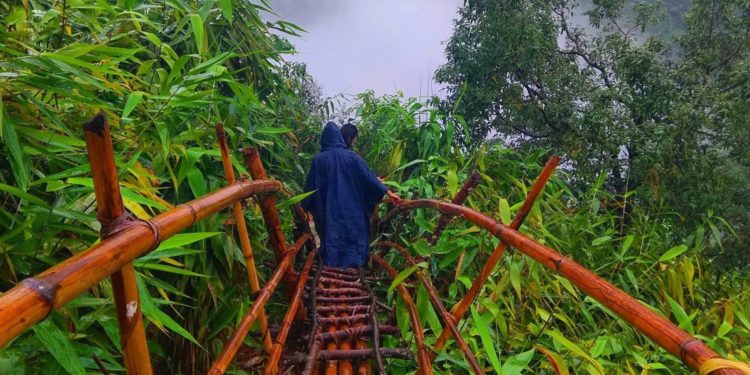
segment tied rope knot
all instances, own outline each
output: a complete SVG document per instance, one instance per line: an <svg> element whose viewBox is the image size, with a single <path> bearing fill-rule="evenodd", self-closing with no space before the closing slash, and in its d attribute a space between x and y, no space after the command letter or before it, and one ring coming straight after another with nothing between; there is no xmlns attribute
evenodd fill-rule
<svg viewBox="0 0 750 375"><path fill-rule="evenodd" d="M152 222L148 220L136 219L128 211L124 211L123 213L113 220L109 221L102 220L100 217L96 218L101 222L100 236L102 240L109 238L123 231L135 226L146 226L151 230L154 240L152 245L149 251L156 249L159 245L161 241L159 228Z"/></svg>

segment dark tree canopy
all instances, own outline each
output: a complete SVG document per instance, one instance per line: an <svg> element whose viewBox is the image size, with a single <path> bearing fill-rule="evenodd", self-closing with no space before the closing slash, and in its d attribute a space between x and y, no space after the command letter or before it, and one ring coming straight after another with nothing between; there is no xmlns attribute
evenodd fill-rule
<svg viewBox="0 0 750 375"><path fill-rule="evenodd" d="M620 195L636 189L636 199L675 208L680 220L702 221L715 212L742 230L750 221L747 212L750 154L747 150L749 114L750 38L750 1L701 0L692 2L642 2L597 0L582 6L573 1L516 0L508 1L469 0L463 5L446 49L448 62L438 70L437 79L448 85L449 94L446 105L465 117L470 135L476 141L496 137L517 147L542 147L566 154L572 162L574 180L589 183L605 173L607 189ZM681 8L689 9L681 19L674 17ZM734 237L730 229L716 236Z"/></svg>

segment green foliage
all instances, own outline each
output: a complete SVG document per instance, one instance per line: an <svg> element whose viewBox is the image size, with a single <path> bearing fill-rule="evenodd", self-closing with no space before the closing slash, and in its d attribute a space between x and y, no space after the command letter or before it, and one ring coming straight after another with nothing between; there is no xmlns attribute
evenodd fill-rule
<svg viewBox="0 0 750 375"><path fill-rule="evenodd" d="M710 266L705 253L712 220L683 230L691 234L684 239L675 239L676 226L673 212L635 205L628 213L628 225L622 227L622 210L608 206L609 201L623 199L603 189L604 177L582 191L570 182L575 171L560 167L533 208L521 231L584 265L693 333L698 334L720 353L745 359L750 351L750 329L742 323L750 305L747 274L738 272L719 272ZM680 360L660 349L600 304L580 292L570 282L511 248L490 277L460 330L487 371L505 374L553 373L553 365L572 374L690 373ZM499 144L478 144L474 153L445 142L459 120L427 104L391 97L375 98L365 93L358 104L361 139L354 145L381 174L389 174L391 187L404 197L451 199L454 172L459 185L476 167L483 178L466 203L469 207L510 222L548 156L542 151L520 153ZM421 257L446 306L452 306L464 295L498 241L464 221L454 218L434 248L427 247L424 239L431 234L439 216L434 211L418 210L377 235L407 244L413 256ZM421 287L413 289L429 346L440 333L439 322ZM455 343L437 356L436 374L465 373L470 371ZM396 252L389 252L386 258L406 275L412 270ZM405 339L410 340L406 314L396 314ZM431 145L444 145L425 155L420 151ZM400 281L408 285L418 285L411 276ZM394 154L400 154L400 164L393 164ZM399 238L389 238L400 227Z"/></svg>
<svg viewBox="0 0 750 375"><path fill-rule="evenodd" d="M271 11L266 1L168 2L155 0L107 2L85 0L63 1L0 1L0 240L0 291L92 245L98 237L91 180L81 126L100 110L106 112L112 131L125 206L136 216L145 219L226 184L213 134L215 122L223 121L234 150L249 145L260 148L267 166L276 176L288 181L294 190L302 178L301 161L293 157L304 145L297 137L320 122L318 103L302 100L302 94L315 87L302 65L287 66L282 57L293 48L282 36L298 34L299 28L287 22L269 23L262 16ZM164 242L157 250L135 262L154 366L158 373L193 373L205 370L232 325L248 305L247 287L241 253L232 237L232 226L224 212L194 227L192 233L182 233ZM12 367L22 359L21 373L77 373L100 371L92 356L96 355L111 372L123 370L110 284L106 281L82 296L0 352L0 368ZM270 258L261 219L250 209L250 230L259 264ZM246 173L241 162L235 168Z"/></svg>
<svg viewBox="0 0 750 375"><path fill-rule="evenodd" d="M561 54L555 41L565 1L467 2L448 50L450 64L441 71L455 90L449 104L365 93L358 96L353 110L361 135L354 148L403 197L450 199L474 168L483 178L465 204L508 223L513 218L550 151L564 151L568 157L531 211L521 231L581 263L708 342L719 353L746 360L750 351L750 286L745 272L717 272L706 251L727 251L745 238L741 225L733 234L728 223L742 213L738 199L748 192L728 182L744 180L747 107L741 98L747 67L736 32L743 24L729 15L744 2L734 0L714 9L701 0L692 8L680 46L685 57L679 69L663 65L664 45L655 40L639 44L611 30L613 14L641 15L638 25L650 22L649 7L621 12L617 1L595 1L589 17L606 31ZM0 291L85 249L98 240L92 184L80 126L102 109L112 125L124 204L135 216L147 218L226 184L212 133L214 122L223 121L233 150L245 145L257 146L271 175L285 183L295 197L280 203L286 233L292 233L288 205L302 198L299 187L318 142L323 106L320 90L301 64L284 64L283 55L293 47L275 32L293 36L302 31L288 22L266 23L261 13L271 11L265 1L170 2L0 1L0 222ZM503 374L544 373L600 374L684 373L679 360L654 345L564 279L510 248L479 296L460 330L486 370ZM152 358L157 373L203 373L250 303L242 257L226 210L163 242L159 248L135 262ZM110 373L124 372L110 284L105 280L0 351L0 373L97 373L99 359ZM466 222L454 219L433 248L426 241L438 218L435 212L419 210L410 214L394 239L407 244L450 307L464 295L497 241ZM423 287L413 288L413 270L398 256L389 252L387 259L403 273L394 283L411 287L430 346L441 332L440 321ZM257 207L251 203L246 211L252 243L263 280L270 273L267 237ZM438 354L436 374L465 373L469 368L454 345ZM396 296L396 319L405 339L399 346L413 345L403 304ZM525 147L513 148L482 139L490 129ZM710 42L699 38L709 15L720 21ZM638 147L617 173L620 146ZM282 315L283 301L274 299L268 307L270 318ZM393 360L392 373L406 373L411 364ZM581 63L582 54L601 62L604 70ZM691 200L700 192L722 188L704 201ZM399 220L377 236L392 237ZM584 35L571 27L565 40ZM533 138L536 131L551 131L549 138ZM732 46L740 46L736 55L721 55ZM235 157L235 169L246 173L239 157ZM257 348L260 341L249 337L246 343ZM627 170L628 179L616 181Z"/></svg>
<svg viewBox="0 0 750 375"><path fill-rule="evenodd" d="M435 77L448 85L450 94L443 107L464 115L470 137L476 141L491 136L522 148L544 147L566 155L577 189L584 189L604 173L607 191L620 195L634 191L630 203L677 210L676 222L687 222L689 229L703 221L709 209L733 225L720 227L707 248L719 267L742 267L749 264L746 249L750 240L744 233L750 222L747 185L750 180L747 146L749 114L747 96L750 43L747 36L749 1L696 0L691 2L661 1L593 1L587 2L526 0L504 1L467 1L460 11L453 35L445 48L448 60ZM676 29L655 35L663 26L664 15ZM628 201L612 202L627 211ZM718 248L719 242L732 243L731 248ZM676 230L676 239L689 233Z"/></svg>

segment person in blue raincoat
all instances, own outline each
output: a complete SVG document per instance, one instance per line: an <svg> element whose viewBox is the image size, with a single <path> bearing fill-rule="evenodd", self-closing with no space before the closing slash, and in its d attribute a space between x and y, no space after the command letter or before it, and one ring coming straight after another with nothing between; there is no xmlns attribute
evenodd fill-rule
<svg viewBox="0 0 750 375"><path fill-rule="evenodd" d="M320 239L320 253L325 264L334 267L366 267L369 257L369 221L375 205L387 194L391 200L400 201L399 197L388 190L357 154L347 149L338 126L332 122L327 122L321 137L321 152L314 157L305 185L305 192L315 192L302 201L303 208L312 214L316 230Z"/></svg>

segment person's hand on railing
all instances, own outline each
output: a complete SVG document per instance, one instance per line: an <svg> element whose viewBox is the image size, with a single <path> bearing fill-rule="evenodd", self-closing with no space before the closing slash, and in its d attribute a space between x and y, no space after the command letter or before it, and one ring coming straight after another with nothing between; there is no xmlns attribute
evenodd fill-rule
<svg viewBox="0 0 750 375"><path fill-rule="evenodd" d="M392 204L393 204L397 205L401 203L401 197L389 190L386 192L387 198Z"/></svg>

